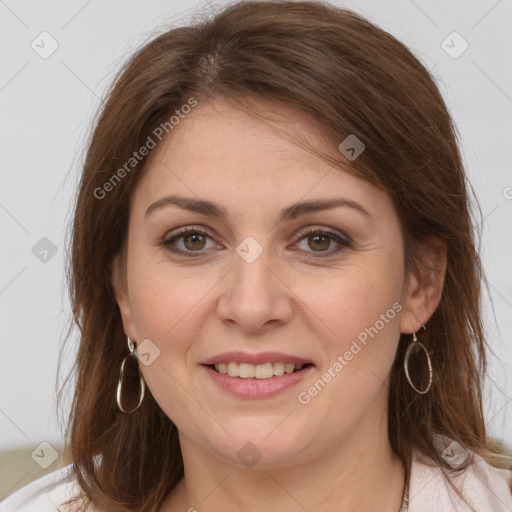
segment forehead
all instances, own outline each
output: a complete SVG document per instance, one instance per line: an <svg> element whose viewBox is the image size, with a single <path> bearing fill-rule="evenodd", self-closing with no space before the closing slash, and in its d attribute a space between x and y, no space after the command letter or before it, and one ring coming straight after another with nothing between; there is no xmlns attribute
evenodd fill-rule
<svg viewBox="0 0 512 512"><path fill-rule="evenodd" d="M244 103L219 96L207 102L201 102L173 128L156 149L152 159L153 163L169 156L168 149L172 151L172 159L176 165L184 157L188 160L200 161L206 158L228 163L247 156L241 170L250 167L255 158L260 165L262 161L266 161L264 168L270 167L279 154L286 153L288 158L292 152L295 160L312 160L313 156L301 146L301 142L306 142L339 157L334 145L327 143L326 134L317 120L288 105L274 101L259 99Z"/></svg>
<svg viewBox="0 0 512 512"><path fill-rule="evenodd" d="M204 198L224 198L228 203L237 204L249 203L253 206L287 202L309 196L320 197L332 197L333 192L343 193L344 197L369 203L378 201L377 195L382 192L369 183L338 167L333 166L301 144L305 142L323 152L340 159L337 147L327 139L325 132L317 121L290 106L270 101L259 100L251 106L257 113L247 112L236 103L218 98L210 102L199 103L190 113L183 117L150 156L145 173L135 193L137 203L146 204L156 200L167 192Z"/></svg>

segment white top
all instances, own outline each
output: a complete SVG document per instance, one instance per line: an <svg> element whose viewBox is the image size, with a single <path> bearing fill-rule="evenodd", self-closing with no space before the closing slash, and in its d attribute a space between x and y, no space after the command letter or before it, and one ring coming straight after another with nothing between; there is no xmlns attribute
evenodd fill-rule
<svg viewBox="0 0 512 512"><path fill-rule="evenodd" d="M512 512L512 470L496 469L474 454L475 462L452 480L462 494L473 506L477 512ZM71 476L72 464L49 474L27 485L10 496L0 504L0 512L53 512L57 510L68 512L71 508L64 508L62 504L73 495L78 495L78 486ZM409 486L409 503L408 512L469 512L470 510L458 497L444 479L440 467L434 467L421 463L414 455L411 470ZM100 512L90 505L86 512Z"/></svg>

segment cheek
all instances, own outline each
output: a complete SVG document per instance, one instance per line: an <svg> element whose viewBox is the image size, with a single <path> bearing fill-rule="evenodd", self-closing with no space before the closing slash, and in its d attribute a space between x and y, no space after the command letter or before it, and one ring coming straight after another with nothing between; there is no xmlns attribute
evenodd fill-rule
<svg viewBox="0 0 512 512"><path fill-rule="evenodd" d="M154 262L149 260L136 262L130 270L130 298L133 320L140 340L149 339L156 345L159 351L159 357L149 366L141 368L150 388L155 390L168 389L178 383L169 376L174 376L182 383L188 378L187 374L191 369L191 365L196 363L197 340L201 339L201 335L208 312L205 308L209 307L207 294L221 278L211 271L200 272L197 268L176 267L165 261Z"/></svg>
<svg viewBox="0 0 512 512"><path fill-rule="evenodd" d="M315 278L313 294L310 288L299 286L294 289L311 311L310 316L316 317L319 325L323 324L321 331L326 333L335 343L345 342L355 337L366 328L372 326L396 303L400 304L401 298L402 282L400 274L392 264L386 268L381 265L367 265L357 268L346 268L335 276L331 273L325 275L325 280ZM391 320L396 320L397 306L387 316Z"/></svg>
<svg viewBox="0 0 512 512"><path fill-rule="evenodd" d="M328 357L323 370L328 370L341 357L343 370L334 373L343 377L335 380L346 389L350 389L360 396L365 393L359 384L365 382L369 385L382 386L388 374L395 356L400 330L400 313L402 309L403 263L398 250L380 250L369 253L356 264L325 275L325 280L319 279L315 280L313 294L305 287L299 287L296 291L308 306L311 330L318 333Z"/></svg>
<svg viewBox="0 0 512 512"><path fill-rule="evenodd" d="M133 318L140 340L149 339L157 346L158 356L148 365L138 365L148 388L156 401L173 422L181 425L183 421L182 411L190 410L193 405L187 400L188 394L183 391L190 387L187 381L187 358L194 346L193 340L197 339L200 326L194 319L201 310L201 298L204 294L204 290L200 290L195 286L191 286L193 282L197 284L196 280L186 279L177 279L175 270L157 266L146 265L134 270L132 274L132 287L130 294Z"/></svg>
<svg viewBox="0 0 512 512"><path fill-rule="evenodd" d="M395 281L397 276L380 272L370 272L366 266L366 272L360 274L354 272L345 278L334 282L327 296L316 298L317 302L307 302L311 309L310 318L314 318L316 331L323 324L327 324L329 328L324 327L325 336L320 340L327 357L318 373L301 387L298 400L305 413L328 421L342 431L352 428L369 408L381 404L381 415L384 411L382 399L389 373L395 357L400 329L400 281Z"/></svg>
<svg viewBox="0 0 512 512"><path fill-rule="evenodd" d="M161 255L157 257L150 255L134 260L132 266L128 268L130 288L129 292L133 318L139 336L149 338L165 347L175 341L179 342L180 337L175 335L187 325L193 325L191 320L200 308L205 294L218 280L212 272L201 272L195 267L186 268L173 265Z"/></svg>

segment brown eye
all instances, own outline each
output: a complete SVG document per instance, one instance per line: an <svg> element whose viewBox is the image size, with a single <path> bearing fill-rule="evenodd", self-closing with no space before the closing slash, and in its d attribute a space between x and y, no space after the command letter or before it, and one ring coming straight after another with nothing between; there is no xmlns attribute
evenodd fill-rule
<svg viewBox="0 0 512 512"><path fill-rule="evenodd" d="M332 256L352 246L352 244L349 238L337 233L316 228L299 234L301 237L297 245L299 250L306 253L307 257L325 257ZM335 247L332 249L330 244L334 244Z"/></svg>
<svg viewBox="0 0 512 512"><path fill-rule="evenodd" d="M182 237L183 238L185 247L190 250L199 250L203 249L206 243L206 239L202 234L196 233L187 234Z"/></svg>
<svg viewBox="0 0 512 512"><path fill-rule="evenodd" d="M204 256L208 248L222 248L221 246L213 244L212 246L208 247L208 241L213 242L212 238L208 233L197 228L184 228L176 234L169 237L159 242L160 245L173 253L189 257L197 257Z"/></svg>
<svg viewBox="0 0 512 512"><path fill-rule="evenodd" d="M330 237L318 234L308 236L308 243L309 247L316 251L317 250L323 251L329 248L331 241Z"/></svg>

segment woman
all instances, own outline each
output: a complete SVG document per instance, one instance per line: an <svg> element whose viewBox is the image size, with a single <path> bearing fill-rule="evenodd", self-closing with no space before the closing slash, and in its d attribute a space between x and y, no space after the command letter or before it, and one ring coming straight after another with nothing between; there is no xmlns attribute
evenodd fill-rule
<svg viewBox="0 0 512 512"><path fill-rule="evenodd" d="M75 210L70 277L75 319L81 330L76 387L69 430L68 466L26 487L4 502L0 510L67 510L72 505L91 511L282 510L415 512L468 510L495 512L512 510L512 459L487 435L482 410L481 388L487 348L483 333L480 306L481 267L472 232L467 183L449 113L429 73L401 42L352 12L316 2L253 2L233 4L211 20L167 31L142 48L123 69L110 92L89 145Z"/></svg>

